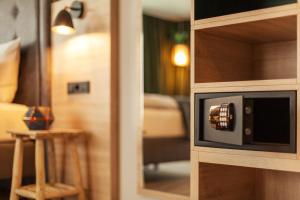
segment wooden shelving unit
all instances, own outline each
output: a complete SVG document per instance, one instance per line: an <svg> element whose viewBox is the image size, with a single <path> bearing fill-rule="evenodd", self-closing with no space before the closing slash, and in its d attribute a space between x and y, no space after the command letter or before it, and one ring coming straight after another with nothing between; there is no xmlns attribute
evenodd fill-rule
<svg viewBox="0 0 300 200"><path fill-rule="evenodd" d="M234 92L259 91L297 91L297 125L300 121L300 50L300 23L300 6L298 2L272 7L242 12L202 19L195 19L195 1L205 1L203 0L192 0L191 31L192 62L191 89L191 127L195 127L194 114L194 95L199 93ZM300 125L296 129L297 140L296 144L298 151L294 153L283 153L256 151L227 149L195 146L194 137L194 128L191 129L191 154L192 164L191 187L191 200L198 200L251 200L292 200L300 198L300 191L298 187L300 183Z"/></svg>

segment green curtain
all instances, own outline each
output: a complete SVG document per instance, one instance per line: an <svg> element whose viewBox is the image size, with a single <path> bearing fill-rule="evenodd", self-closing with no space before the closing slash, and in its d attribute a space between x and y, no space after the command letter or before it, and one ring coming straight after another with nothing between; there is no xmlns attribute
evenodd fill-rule
<svg viewBox="0 0 300 200"><path fill-rule="evenodd" d="M180 24L144 15L143 18L143 29L144 51L144 91L147 93L155 93L171 95L189 95L189 85L190 67L182 68L177 67L172 64L171 57L172 49L175 44L173 38L174 34L178 29L179 25ZM189 22L180 23L186 31L190 34L189 26ZM186 43L189 45L189 38Z"/></svg>

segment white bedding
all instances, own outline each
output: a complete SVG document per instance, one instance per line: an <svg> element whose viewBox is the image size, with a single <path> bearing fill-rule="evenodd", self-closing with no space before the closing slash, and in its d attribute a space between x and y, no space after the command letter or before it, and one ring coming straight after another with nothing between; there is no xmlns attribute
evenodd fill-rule
<svg viewBox="0 0 300 200"><path fill-rule="evenodd" d="M154 94L145 94L144 99L144 120L143 129L144 137L153 138L166 138L185 137L185 130L184 126L183 117L177 102L174 98L166 95Z"/></svg>
<svg viewBox="0 0 300 200"><path fill-rule="evenodd" d="M18 39L2 44L0 44L0 102L7 103L11 103L13 100L15 96L16 90L17 92L18 82L19 67L20 59L20 39Z"/></svg>
<svg viewBox="0 0 300 200"><path fill-rule="evenodd" d="M6 133L7 130L15 129L22 130L27 130L27 128L24 122L23 121L24 114L25 114L28 108L26 106L18 104L8 103L0 103L0 142L7 141L11 140L11 136Z"/></svg>

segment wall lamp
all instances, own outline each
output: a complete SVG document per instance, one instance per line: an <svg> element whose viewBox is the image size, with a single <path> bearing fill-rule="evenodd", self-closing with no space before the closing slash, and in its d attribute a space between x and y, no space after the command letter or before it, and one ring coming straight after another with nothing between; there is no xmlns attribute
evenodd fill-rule
<svg viewBox="0 0 300 200"><path fill-rule="evenodd" d="M172 49L172 62L175 66L180 67L186 67L189 65L190 61L190 53L189 55L190 50L188 45L186 44L188 40L188 33L185 31L179 31L175 33L174 38L175 45L174 46Z"/></svg>
<svg viewBox="0 0 300 200"><path fill-rule="evenodd" d="M74 27L73 21L72 18L83 18L84 12L84 3L81 1L77 1L77 0L73 2L70 7L66 7L58 13L57 17L56 18L52 27L52 31L58 34L66 35L70 35L75 33L76 31Z"/></svg>

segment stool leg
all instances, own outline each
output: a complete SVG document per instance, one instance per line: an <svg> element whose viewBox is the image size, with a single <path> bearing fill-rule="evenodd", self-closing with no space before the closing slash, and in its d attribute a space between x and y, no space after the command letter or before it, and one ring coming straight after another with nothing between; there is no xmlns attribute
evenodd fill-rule
<svg viewBox="0 0 300 200"><path fill-rule="evenodd" d="M35 166L36 164L36 199L39 200L45 200L45 162L44 155L45 157L44 141L41 139L37 139L36 142L36 149L35 147L36 153L36 161Z"/></svg>
<svg viewBox="0 0 300 200"><path fill-rule="evenodd" d="M48 166L48 170L49 184L53 186L57 183L57 179L56 162L55 148L54 139L52 138L47 140L47 151L48 163L47 163L49 167ZM54 200L59 200L59 198L54 198L56 199L51 199Z"/></svg>
<svg viewBox="0 0 300 200"><path fill-rule="evenodd" d="M79 193L79 200L84 200L86 199L85 194L83 187L83 183L80 166L80 162L77 148L74 137L70 141L71 159L72 157L73 165L73 176L75 180L75 185Z"/></svg>
<svg viewBox="0 0 300 200"><path fill-rule="evenodd" d="M16 138L15 150L14 151L13 170L12 183L11 187L10 200L19 200L19 196L14 191L20 187L21 187L22 182L23 164L24 146L22 139L23 138Z"/></svg>
<svg viewBox="0 0 300 200"><path fill-rule="evenodd" d="M54 139L49 139L47 142L47 151L48 161L49 169L48 167L49 173L48 171L49 178L49 182L52 186L53 185L57 182L56 163L55 149L54 144Z"/></svg>
<svg viewBox="0 0 300 200"><path fill-rule="evenodd" d="M52 138L47 140L47 148L48 166L49 166L48 169L49 184L53 186L57 183L57 179L56 164L56 159L55 150L54 139ZM54 200L59 200L59 198L54 198L56 199L51 199Z"/></svg>

